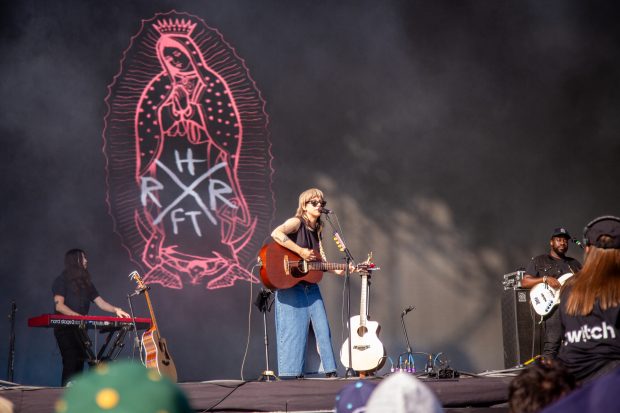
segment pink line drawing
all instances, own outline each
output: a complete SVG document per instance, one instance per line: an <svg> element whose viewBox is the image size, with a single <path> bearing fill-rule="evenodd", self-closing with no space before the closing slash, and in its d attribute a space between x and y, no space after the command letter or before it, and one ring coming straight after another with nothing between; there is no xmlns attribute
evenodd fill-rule
<svg viewBox="0 0 620 413"><path fill-rule="evenodd" d="M271 225L274 209L274 198L271 187L273 172L265 104L243 61L217 30L208 27L204 21L193 15L171 11L144 21L124 53L120 70L108 88L103 151L106 158L107 202L115 228L132 259L144 271L143 281L179 289L186 283L203 284L210 290L233 286L237 280L257 283L258 279L249 270Z"/></svg>

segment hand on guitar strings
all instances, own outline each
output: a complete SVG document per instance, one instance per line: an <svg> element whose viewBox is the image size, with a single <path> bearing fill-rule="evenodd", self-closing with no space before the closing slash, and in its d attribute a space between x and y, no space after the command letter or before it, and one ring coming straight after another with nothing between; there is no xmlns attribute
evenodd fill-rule
<svg viewBox="0 0 620 413"><path fill-rule="evenodd" d="M298 254L300 257L307 261L312 261L316 260L315 252L311 249L303 248L301 248Z"/></svg>

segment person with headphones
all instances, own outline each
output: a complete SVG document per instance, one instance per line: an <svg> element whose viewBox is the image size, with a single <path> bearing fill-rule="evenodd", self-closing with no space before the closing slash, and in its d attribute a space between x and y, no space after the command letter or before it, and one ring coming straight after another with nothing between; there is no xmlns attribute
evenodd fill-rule
<svg viewBox="0 0 620 413"><path fill-rule="evenodd" d="M558 358L579 381L588 381L620 367L620 218L613 216L602 216L588 223L584 229L584 241L586 252L584 266L579 275L568 280L562 290L559 312L564 339L559 353Z"/></svg>
<svg viewBox="0 0 620 413"><path fill-rule="evenodd" d="M582 267L581 263L577 260L566 255L569 248L568 243L572 238L567 230L562 227L554 229L549 241L550 249L549 253L540 255L532 258L525 270L521 284L523 288L531 288L540 283L544 283L554 289L559 289L561 285L558 278L564 274L571 273L576 274ZM561 343L562 335L561 326L556 306L546 317L542 326L542 356L549 358L556 358Z"/></svg>

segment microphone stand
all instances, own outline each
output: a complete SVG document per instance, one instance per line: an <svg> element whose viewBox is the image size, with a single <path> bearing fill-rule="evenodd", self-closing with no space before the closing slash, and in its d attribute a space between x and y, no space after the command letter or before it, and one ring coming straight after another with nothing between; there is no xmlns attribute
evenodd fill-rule
<svg viewBox="0 0 620 413"><path fill-rule="evenodd" d="M254 304L263 315L264 335L265 359L266 367L258 378L258 381L265 381L269 382L273 380L279 381L280 379L269 366L269 346L267 324L267 318L266 313L271 310L274 301L271 298L272 291L263 287L257 297Z"/></svg>
<svg viewBox="0 0 620 413"><path fill-rule="evenodd" d="M349 250L336 230L335 226L327 213L325 215L326 219L330 226L334 232L334 236L339 242L341 249L345 254L346 267L345 268L345 289L347 292L347 316L348 314L347 322L348 344L349 347L348 352L348 366L345 373L345 377L354 377L356 374L352 366L352 338L350 321L351 317L351 299L350 276L350 265L354 260Z"/></svg>
<svg viewBox="0 0 620 413"><path fill-rule="evenodd" d="M7 378L9 382L13 382L14 372L15 345L15 318L17 307L14 300L11 305L11 310L8 316L10 323L9 349L8 359L7 374Z"/></svg>
<svg viewBox="0 0 620 413"><path fill-rule="evenodd" d="M134 358L136 349L139 345L138 333L137 326L135 320L134 312L132 304L132 296L136 295L134 294L136 293L128 293L127 295L129 310L130 308L130 312L132 323L132 327L134 334L134 338L132 348L132 361ZM142 357L139 358L142 359Z"/></svg>
<svg viewBox="0 0 620 413"><path fill-rule="evenodd" d="M404 316L409 312L407 308L406 310L401 313L401 322L407 345L407 349L406 353L407 357L408 368L412 368L413 367L411 362L413 359L413 355L406 327L404 320ZM412 308L413 309L416 307ZM403 366L398 366L401 367Z"/></svg>

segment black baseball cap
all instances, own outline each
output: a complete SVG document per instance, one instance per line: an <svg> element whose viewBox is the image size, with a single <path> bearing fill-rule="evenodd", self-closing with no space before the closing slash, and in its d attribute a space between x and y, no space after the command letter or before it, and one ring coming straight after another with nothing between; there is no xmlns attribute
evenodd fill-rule
<svg viewBox="0 0 620 413"><path fill-rule="evenodd" d="M605 216L596 219L587 226L584 231L584 237L587 245L592 245L599 248L608 249L620 249L620 218L609 216ZM599 239L602 235L606 235L612 238L613 240L603 243Z"/></svg>
<svg viewBox="0 0 620 413"><path fill-rule="evenodd" d="M572 238L567 230L563 227L559 227L554 229L552 234L551 237L551 238L558 237L564 237L569 239Z"/></svg>

